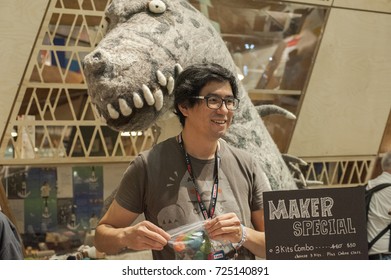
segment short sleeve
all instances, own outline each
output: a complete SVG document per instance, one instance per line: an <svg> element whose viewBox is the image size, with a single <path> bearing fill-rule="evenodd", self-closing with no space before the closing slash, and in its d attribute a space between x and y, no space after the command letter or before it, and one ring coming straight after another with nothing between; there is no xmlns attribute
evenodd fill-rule
<svg viewBox="0 0 391 280"><path fill-rule="evenodd" d="M126 170L121 181L117 192L115 198L119 205L132 212L141 214L145 208L145 189L147 174L143 157L139 154L130 164Z"/></svg>
<svg viewBox="0 0 391 280"><path fill-rule="evenodd" d="M263 192L272 190L268 179L264 171L263 170L255 160L253 160L253 183L252 192L251 211L255 211L258 210L263 209Z"/></svg>

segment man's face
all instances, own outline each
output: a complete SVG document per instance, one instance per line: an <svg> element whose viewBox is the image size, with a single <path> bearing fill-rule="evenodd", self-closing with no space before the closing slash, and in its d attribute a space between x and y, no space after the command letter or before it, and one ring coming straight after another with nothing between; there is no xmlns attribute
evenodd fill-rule
<svg viewBox="0 0 391 280"><path fill-rule="evenodd" d="M207 106L207 100L199 100L194 107L187 109L184 113L186 119L185 128L193 131L197 136L210 138L212 140L218 139L224 135L228 129L231 123L233 115L233 111L228 110L224 101L222 105L219 109L212 109ZM233 97L232 89L229 82L222 82L212 81L205 85L199 95L202 96L217 96L222 98Z"/></svg>

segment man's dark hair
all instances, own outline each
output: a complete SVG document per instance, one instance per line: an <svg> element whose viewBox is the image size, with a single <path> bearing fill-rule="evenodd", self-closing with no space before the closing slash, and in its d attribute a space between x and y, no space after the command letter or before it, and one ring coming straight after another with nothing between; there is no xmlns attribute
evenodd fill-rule
<svg viewBox="0 0 391 280"><path fill-rule="evenodd" d="M181 72L176 79L173 93L175 97L174 103L175 113L177 115L182 126L185 126L185 117L179 109L179 105L185 103L191 109L199 100L188 97L193 96L198 96L203 87L210 82L214 81L221 82L227 81L230 83L234 97L238 98L238 87L236 79L232 72L225 68L215 63L206 63L204 64L196 64L188 67Z"/></svg>

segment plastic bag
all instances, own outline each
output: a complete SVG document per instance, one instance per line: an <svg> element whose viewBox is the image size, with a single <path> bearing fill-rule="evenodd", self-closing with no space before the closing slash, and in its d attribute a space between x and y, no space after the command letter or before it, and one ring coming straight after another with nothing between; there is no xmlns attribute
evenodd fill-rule
<svg viewBox="0 0 391 280"><path fill-rule="evenodd" d="M169 231L167 232L172 236L168 243L173 249L177 260L205 260L232 259L235 252L231 242L227 241L219 241L210 239L203 225L205 221L200 221L194 223L185 225Z"/></svg>

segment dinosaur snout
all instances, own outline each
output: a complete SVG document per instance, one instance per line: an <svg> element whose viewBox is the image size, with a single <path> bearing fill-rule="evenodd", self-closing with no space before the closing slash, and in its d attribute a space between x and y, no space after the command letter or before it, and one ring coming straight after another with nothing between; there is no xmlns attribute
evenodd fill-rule
<svg viewBox="0 0 391 280"><path fill-rule="evenodd" d="M84 69L88 72L92 73L95 77L102 76L107 72L111 72L112 68L109 63L108 60L107 56L103 50L96 50L86 56L84 60Z"/></svg>

